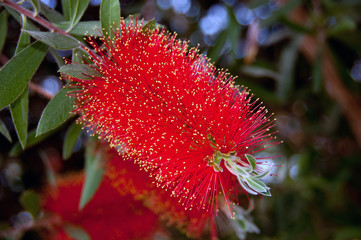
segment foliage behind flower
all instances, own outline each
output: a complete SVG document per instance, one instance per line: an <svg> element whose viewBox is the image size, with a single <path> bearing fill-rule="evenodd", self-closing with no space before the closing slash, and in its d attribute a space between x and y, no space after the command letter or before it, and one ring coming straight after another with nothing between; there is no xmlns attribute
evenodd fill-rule
<svg viewBox="0 0 361 240"><path fill-rule="evenodd" d="M248 193L270 195L268 187L258 179L269 173L256 165L255 157L245 154L253 154L270 146L269 141L273 138L268 131L273 125L273 121L266 115L267 111L260 103L251 100L252 96L246 88L241 89L234 85L233 78L225 71L219 70L195 49L189 49L187 42L176 41L176 35L160 29L151 29L132 19L127 22L122 19L119 31L115 31L113 40L104 36L101 47L89 36L88 41L97 53L87 49L92 68L101 74L82 73L93 78L84 77L83 79L71 77L73 90L71 96L75 98L76 112L81 114L79 121L99 135L99 138L107 141L120 152L135 161L155 178L158 185L169 189L173 195L179 197L182 204L187 208L203 208L211 212L218 207L218 196L222 193L230 211L232 203L239 191L237 180Z"/></svg>

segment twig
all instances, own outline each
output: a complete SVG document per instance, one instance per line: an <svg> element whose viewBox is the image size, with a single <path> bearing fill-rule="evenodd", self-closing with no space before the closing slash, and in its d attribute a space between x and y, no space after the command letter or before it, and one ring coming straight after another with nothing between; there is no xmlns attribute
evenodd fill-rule
<svg viewBox="0 0 361 240"><path fill-rule="evenodd" d="M56 32L62 35L69 36L69 34L63 30L57 27L56 27L46 20L40 16L39 15L35 16L34 16L32 12L22 7L16 3L10 0L3 0L3 4L6 5L20 13L37 22L48 29L53 32Z"/></svg>
<svg viewBox="0 0 361 240"><path fill-rule="evenodd" d="M36 22L48 29L52 32L55 32L68 37L73 38L69 33L55 26L51 23L45 19L38 15L34 16L32 12L22 7L10 0L3 0L2 4L6 5L9 7L31 19ZM84 49L86 49L86 47L83 43L79 42L79 45Z"/></svg>
<svg viewBox="0 0 361 240"><path fill-rule="evenodd" d="M39 94L40 95L41 95L50 100L55 96L49 93L41 87L38 85L32 82L29 82L28 86L30 87L28 88Z"/></svg>

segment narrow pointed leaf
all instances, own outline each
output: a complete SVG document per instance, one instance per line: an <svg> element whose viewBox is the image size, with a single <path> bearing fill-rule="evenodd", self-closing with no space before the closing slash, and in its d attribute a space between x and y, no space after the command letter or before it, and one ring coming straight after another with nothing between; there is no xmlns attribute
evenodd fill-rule
<svg viewBox="0 0 361 240"><path fill-rule="evenodd" d="M10 142L12 142L11 136L3 121L0 118L0 134L1 132L3 136L4 135L5 138Z"/></svg>
<svg viewBox="0 0 361 240"><path fill-rule="evenodd" d="M62 0L62 10L65 20L70 21L70 0Z"/></svg>
<svg viewBox="0 0 361 240"><path fill-rule="evenodd" d="M34 8L33 16L37 16L40 10L40 1L38 0L31 0L31 2Z"/></svg>
<svg viewBox="0 0 361 240"><path fill-rule="evenodd" d="M270 189L266 184L258 179L252 178L250 178L248 179L255 183L261 186L266 189Z"/></svg>
<svg viewBox="0 0 361 240"><path fill-rule="evenodd" d="M279 63L279 76L277 84L277 93L278 97L281 102L285 102L292 93L294 84L294 73L295 65L298 55L298 47L302 37L296 35L289 45L283 49Z"/></svg>
<svg viewBox="0 0 361 240"><path fill-rule="evenodd" d="M254 170L256 166L256 160L253 156L249 154L245 154L245 156L249 163L252 168L252 170Z"/></svg>
<svg viewBox="0 0 361 240"><path fill-rule="evenodd" d="M29 100L28 91L27 85L22 92L14 102L10 104L10 110L16 131L21 145L23 149L25 148L28 131L28 104ZM21 32L15 52L16 55L18 53L30 44L30 37L26 32ZM20 15L22 16L22 29L27 29L27 19L24 15Z"/></svg>
<svg viewBox="0 0 361 240"><path fill-rule="evenodd" d="M244 190L253 195L258 195L258 193L249 187L241 178L237 176L238 181L243 188Z"/></svg>
<svg viewBox="0 0 361 240"><path fill-rule="evenodd" d="M64 16L54 9L45 4L41 2L40 1L41 11L41 12L50 22L55 23L64 22L65 20Z"/></svg>
<svg viewBox="0 0 361 240"><path fill-rule="evenodd" d="M261 185L257 182L256 183L253 179L249 178L246 178L245 181L250 188L258 193L266 192L267 190L266 188Z"/></svg>
<svg viewBox="0 0 361 240"><path fill-rule="evenodd" d="M72 237L72 239L79 240L89 240L91 239L89 235L82 227L78 226L70 225L71 224L66 224L64 227L65 230L68 235Z"/></svg>
<svg viewBox="0 0 361 240"><path fill-rule="evenodd" d="M40 199L38 195L35 191L31 190L27 190L23 192L20 198L20 201L25 210L31 213L34 218L35 219L36 219L40 212L41 207L40 206Z"/></svg>
<svg viewBox="0 0 361 240"><path fill-rule="evenodd" d="M54 48L49 48L49 52L54 59L59 68L61 68L64 64L65 66L65 63L63 59Z"/></svg>
<svg viewBox="0 0 361 240"><path fill-rule="evenodd" d="M40 136L36 137L36 132L37 131L33 130L28 133L27 141L26 139L26 145L25 149L27 149L41 142L51 135L54 132L52 131L51 131ZM18 142L14 144L14 145L11 149L9 153L9 154L11 157L18 156L23 150L19 142Z"/></svg>
<svg viewBox="0 0 361 240"><path fill-rule="evenodd" d="M15 127L19 140L20 143L23 149L25 148L26 144L27 137L28 131L28 106L29 104L28 87L25 87L25 88L18 98L12 103L10 105L10 110Z"/></svg>
<svg viewBox="0 0 361 240"><path fill-rule="evenodd" d="M57 186L56 176L56 172L55 172L54 168L51 163L51 159L49 159L49 156L44 151L40 150L38 153L40 156L44 165L46 176L47 184L48 184L52 186Z"/></svg>
<svg viewBox="0 0 361 240"><path fill-rule="evenodd" d="M250 176L249 173L242 168L241 167L237 167L236 170L238 173L244 177L246 177Z"/></svg>
<svg viewBox="0 0 361 240"><path fill-rule="evenodd" d="M21 16L18 12L11 8L7 6L4 6L7 12L9 12L12 17L17 21L20 23L21 23L22 19L21 20ZM35 31L39 29L33 24L34 23L28 22L28 23L28 29L31 30Z"/></svg>
<svg viewBox="0 0 361 240"><path fill-rule="evenodd" d="M3 46L4 46L7 34L8 22L7 23L8 13L6 11L2 11L0 14L0 52L2 52Z"/></svg>
<svg viewBox="0 0 361 240"><path fill-rule="evenodd" d="M104 0L101 2L100 9L100 16L101 26L103 33L104 37L108 35L110 39L112 39L113 33L113 32L112 28L117 27L119 26L120 20L120 5L118 0Z"/></svg>
<svg viewBox="0 0 361 240"><path fill-rule="evenodd" d="M15 52L15 56L18 53L26 47L30 45L30 37L27 33L23 32L21 32L20 35ZM22 16L22 29L24 29L24 30L28 29L27 19L24 15L20 15Z"/></svg>
<svg viewBox="0 0 361 240"><path fill-rule="evenodd" d="M71 113L73 110L73 101L70 97L66 96L68 89L64 88L58 92L45 108L40 119L36 132L36 136L38 136L48 132L49 131L58 127L71 117Z"/></svg>
<svg viewBox="0 0 361 240"><path fill-rule="evenodd" d="M100 151L93 153L94 149L89 150L87 149L85 168L85 181L82 190L81 197L79 205L79 209L82 209L90 200L93 196L100 185L104 173L104 169L101 162L102 158L102 152Z"/></svg>
<svg viewBox="0 0 361 240"><path fill-rule="evenodd" d="M88 59L89 54L80 48L77 48L73 49L72 61L75 63L83 63L85 62L89 64L92 64L92 62L90 62L89 57ZM66 69L68 68L64 68L63 70Z"/></svg>
<svg viewBox="0 0 361 240"><path fill-rule="evenodd" d="M272 167L272 164L268 169L261 173L253 176L254 178L258 178L259 179L264 177L269 174L270 171Z"/></svg>
<svg viewBox="0 0 361 240"><path fill-rule="evenodd" d="M22 92L27 85L29 81L32 77L42 61L46 53L48 46L40 42L36 41L21 51L16 55L4 66L0 70L0 109L5 107L14 101Z"/></svg>
<svg viewBox="0 0 361 240"><path fill-rule="evenodd" d="M69 8L70 18L69 20L70 24L67 30L67 32L71 30L79 21L83 15L89 3L89 0L69 0Z"/></svg>
<svg viewBox="0 0 361 240"><path fill-rule="evenodd" d="M312 76L313 80L312 83L312 88L313 92L317 92L320 90L322 83L322 50L320 49L318 49L317 54L317 56L314 63L312 71Z"/></svg>
<svg viewBox="0 0 361 240"><path fill-rule="evenodd" d="M57 71L59 72L76 78L87 79L92 79L92 77L91 76L100 77L104 76L90 66L85 64L68 64L63 66ZM89 75L90 77L84 75L83 73Z"/></svg>
<svg viewBox="0 0 361 240"><path fill-rule="evenodd" d="M85 22L80 22L72 29L70 33L73 35L81 36L82 37L87 34L91 35L95 35L95 36L99 35L99 32L101 28L100 21L87 21Z"/></svg>
<svg viewBox="0 0 361 240"><path fill-rule="evenodd" d="M79 46L79 41L74 38L67 36L65 36L55 32L50 32L32 31L22 30L25 32L29 34L33 37L56 49L63 50L67 50L75 48Z"/></svg>
<svg viewBox="0 0 361 240"><path fill-rule="evenodd" d="M267 191L260 193L264 196L266 196L271 197L272 195L269 189L265 190Z"/></svg>
<svg viewBox="0 0 361 240"><path fill-rule="evenodd" d="M72 55L72 63L81 63L83 62L81 53L76 47L74 50L73 48Z"/></svg>
<svg viewBox="0 0 361 240"><path fill-rule="evenodd" d="M150 20L145 24L144 23L143 30L147 29L152 30L154 30L156 27L155 19L154 18Z"/></svg>
<svg viewBox="0 0 361 240"><path fill-rule="evenodd" d="M63 159L68 159L71 155L78 139L82 130L82 126L77 124L72 124L68 129L65 135L65 137L63 145Z"/></svg>

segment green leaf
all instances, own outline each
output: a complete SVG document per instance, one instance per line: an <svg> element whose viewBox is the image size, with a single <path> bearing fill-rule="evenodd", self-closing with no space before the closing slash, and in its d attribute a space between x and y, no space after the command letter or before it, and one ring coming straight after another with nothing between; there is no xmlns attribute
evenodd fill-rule
<svg viewBox="0 0 361 240"><path fill-rule="evenodd" d="M252 187L250 188L258 193L266 192L267 189L253 180L254 179L248 178L246 178L245 181L249 186L250 187Z"/></svg>
<svg viewBox="0 0 361 240"><path fill-rule="evenodd" d="M354 19L351 19L353 18L346 16L348 17L344 17L336 22L336 24L327 32L331 35L336 35L340 34L340 35L344 34L348 34L350 32L357 30L357 24Z"/></svg>
<svg viewBox="0 0 361 240"><path fill-rule="evenodd" d="M317 55L314 64L312 72L313 79L312 84L312 88L313 92L317 92L320 90L322 83L322 50L319 48L317 52Z"/></svg>
<svg viewBox="0 0 361 240"><path fill-rule="evenodd" d="M73 49L72 54L72 63L75 64L79 63L79 64L83 63L82 57L82 53L78 48L74 48L76 49ZM60 70L61 69L57 70L60 71Z"/></svg>
<svg viewBox="0 0 361 240"><path fill-rule="evenodd" d="M73 151L73 150L82 130L82 126L77 124L72 124L68 129L65 135L64 143L63 144L63 159L68 159L71 155Z"/></svg>
<svg viewBox="0 0 361 240"><path fill-rule="evenodd" d="M64 16L52 8L51 8L47 5L41 2L40 1L41 11L41 12L50 22L55 23L64 22L65 20Z"/></svg>
<svg viewBox="0 0 361 240"><path fill-rule="evenodd" d="M28 130L28 104L29 100L28 91L27 85L22 92L14 102L10 104L10 110L15 127L22 148L25 148ZM30 37L26 32L21 32L15 52L16 55L18 53L30 44ZM21 15L22 19L22 29L27 29L27 18L23 15Z"/></svg>
<svg viewBox="0 0 361 240"><path fill-rule="evenodd" d="M0 131L9 142L12 142L11 136L3 121L0 118Z"/></svg>
<svg viewBox="0 0 361 240"><path fill-rule="evenodd" d="M82 36L82 37L87 34L91 35L95 35L95 36L99 35L99 31L101 27L100 21L87 21L85 22L80 22L72 29L70 33L73 35Z"/></svg>
<svg viewBox="0 0 361 240"><path fill-rule="evenodd" d="M67 30L65 31L69 32L79 21L83 15L89 3L89 0L69 0L69 20L70 24Z"/></svg>
<svg viewBox="0 0 361 240"><path fill-rule="evenodd" d="M259 179L264 177L269 174L270 171L272 167L272 165L266 170L265 170L261 173L253 176L253 178L258 178Z"/></svg>
<svg viewBox="0 0 361 240"><path fill-rule="evenodd" d="M104 170L102 162L102 155L103 151L98 151L94 153L94 145L96 145L91 143L87 145L85 168L85 181L82 190L81 197L79 205L79 209L83 209L84 207L89 201L93 196L100 185L104 172Z"/></svg>
<svg viewBox="0 0 361 240"><path fill-rule="evenodd" d="M90 66L86 64L68 64L63 66L57 71L63 74L69 75L69 76L81 79L92 79L95 77L102 77L103 75L94 69ZM92 77L90 77L86 76L82 73L84 73L88 75Z"/></svg>
<svg viewBox="0 0 361 240"><path fill-rule="evenodd" d="M25 148L26 144L27 137L28 131L28 106L29 104L28 87L25 87L25 88L18 98L12 103L10 105L10 110L15 127L20 143L23 149Z"/></svg>
<svg viewBox="0 0 361 240"><path fill-rule="evenodd" d="M25 210L31 213L34 218L35 220L39 214L41 209L40 204L40 199L38 195L35 191L31 190L27 190L23 192L20 198L20 201Z"/></svg>
<svg viewBox="0 0 361 240"><path fill-rule="evenodd" d="M71 117L71 113L73 110L73 105L74 103L72 98L65 95L70 91L66 88L61 89L47 105L44 110L40 119L36 132L36 136L39 136L51 130L56 128L62 124Z"/></svg>
<svg viewBox="0 0 361 240"><path fill-rule="evenodd" d="M154 18L150 20L145 23L142 29L144 31L145 29L154 30L156 27L155 19Z"/></svg>
<svg viewBox="0 0 361 240"><path fill-rule="evenodd" d="M254 170L256 166L256 161L255 157L249 154L245 154L245 156L247 160L252 168L252 170Z"/></svg>
<svg viewBox="0 0 361 240"><path fill-rule="evenodd" d="M113 30L111 30L115 27L118 28L120 21L120 14L121 10L120 9L120 5L118 0L102 0L100 7L100 18L102 30L104 36L109 36L110 39L113 39Z"/></svg>
<svg viewBox="0 0 361 240"><path fill-rule="evenodd" d="M67 223L64 227L65 230L67 234L76 240L89 240L91 239L89 235L82 227L68 224Z"/></svg>
<svg viewBox="0 0 361 240"><path fill-rule="evenodd" d="M224 31L220 33L214 46L210 47L208 51L207 55L212 61L217 62L217 61L220 57L225 44L226 44L227 40L227 34L224 33L227 31Z"/></svg>
<svg viewBox="0 0 361 240"><path fill-rule="evenodd" d="M298 46L302 39L302 35L296 35L296 37L292 40L290 44L284 48L281 54L281 58L279 62L279 76L277 84L277 93L278 97L281 102L286 102L288 98L291 94L293 89L294 81L294 70L298 53Z"/></svg>
<svg viewBox="0 0 361 240"><path fill-rule="evenodd" d="M54 59L58 67L61 68L64 64L65 66L65 63L62 57L60 56L59 55L57 51L53 48L50 47L49 50L49 52Z"/></svg>
<svg viewBox="0 0 361 240"><path fill-rule="evenodd" d="M33 130L28 133L27 141L26 139L26 145L25 149L27 149L39 143L44 140L48 137L54 132L52 131L51 131L38 137L36 137L36 132L37 131ZM9 154L11 157L18 156L23 150L19 142L17 142L11 149L9 153Z"/></svg>
<svg viewBox="0 0 361 240"><path fill-rule="evenodd" d="M62 10L65 20L70 21L70 0L62 0Z"/></svg>
<svg viewBox="0 0 361 240"><path fill-rule="evenodd" d="M37 16L40 10L40 1L38 0L31 0L32 6L33 4L34 10L33 15L34 17Z"/></svg>
<svg viewBox="0 0 361 240"><path fill-rule="evenodd" d="M2 52L3 47L5 43L6 37L7 36L8 20L7 22L8 15L6 11L2 11L0 14L0 52Z"/></svg>
<svg viewBox="0 0 361 240"><path fill-rule="evenodd" d="M258 195L258 192L255 191L246 184L243 179L238 176L237 177L238 181L244 190L253 195Z"/></svg>
<svg viewBox="0 0 361 240"><path fill-rule="evenodd" d="M250 176L248 172L241 167L237 165L236 169L235 169L239 174L240 175L243 177L249 177Z"/></svg>
<svg viewBox="0 0 361 240"><path fill-rule="evenodd" d="M7 6L4 6L7 12L9 12L12 17L20 23L21 23L22 19L21 20L21 16L18 12L11 8ZM35 25L30 22L28 22L28 29L31 30L35 31L39 29L35 26Z"/></svg>
<svg viewBox="0 0 361 240"><path fill-rule="evenodd" d="M55 32L51 32L31 31L23 30L23 32L25 32L29 34L33 37L56 49L63 50L67 50L75 48L79 46L79 41L74 38L67 36L65 36Z"/></svg>
<svg viewBox="0 0 361 240"><path fill-rule="evenodd" d="M91 60L89 58L90 55L85 51L81 48L75 48L74 50L73 48L73 53L72 60L74 64L79 63L83 63L92 64Z"/></svg>
<svg viewBox="0 0 361 240"><path fill-rule="evenodd" d="M45 151L41 150L39 150L38 153L40 156L43 162L44 169L45 169L47 184L51 185L52 186L57 186L56 175L56 173L51 163L51 156L48 155Z"/></svg>
<svg viewBox="0 0 361 240"><path fill-rule="evenodd" d="M24 49L16 55L9 61L0 70L0 109L4 108L11 103L21 94L23 90L27 85L29 81L32 77L42 61L46 53L48 46L47 46L40 42L36 41Z"/></svg>
<svg viewBox="0 0 361 240"><path fill-rule="evenodd" d="M279 20L280 22L284 24L291 29L297 32L298 33L309 34L313 34L315 33L314 29L308 28L302 25L298 24L290 19L289 18L288 16L281 16Z"/></svg>
<svg viewBox="0 0 361 240"><path fill-rule="evenodd" d="M243 66L242 68L241 66L241 71L249 76L258 78L267 77L274 79L278 79L278 73L270 69L264 68L266 67L252 66Z"/></svg>
<svg viewBox="0 0 361 240"><path fill-rule="evenodd" d="M27 33L23 32L21 32L20 35L15 52L16 55L18 53L26 47L30 45L30 37ZM27 28L27 18L23 15L21 15L22 19L22 29L26 30Z"/></svg>

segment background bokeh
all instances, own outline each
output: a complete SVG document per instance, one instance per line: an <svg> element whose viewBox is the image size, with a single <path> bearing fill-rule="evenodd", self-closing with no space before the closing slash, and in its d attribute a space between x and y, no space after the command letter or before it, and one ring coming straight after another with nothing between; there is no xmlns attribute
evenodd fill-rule
<svg viewBox="0 0 361 240"><path fill-rule="evenodd" d="M266 155L278 155L272 177L267 179L274 195L270 198L254 198L253 222L260 228L260 234L249 234L246 239L361 239L361 154L360 150L361 142L361 1L353 0L270 0L241 1L231 0L217 1L173 0L121 1L122 15L138 14L147 20L155 18L156 22L177 33L180 39L187 39L192 47L197 47L221 68L228 69L231 74L237 76L237 84L247 87L261 100L277 120L277 138L284 143L267 150ZM53 174L82 169L84 149L81 143L85 136L79 139L74 153L69 160L63 161L61 155L66 126L23 152L16 154L16 135L8 108L0 111L0 117L9 130L14 142L10 143L4 136L0 135L0 221L3 226L20 224L30 218L23 210L18 200L24 189L41 187ZM62 86L54 60L49 54L32 81L53 96ZM7 39L0 59L2 65L14 54L20 28L18 22L9 17ZM48 100L35 92L30 91L29 130L35 129L42 111ZM83 19L98 20L100 0L91 0ZM55 0L43 1L46 4L61 11L60 3ZM59 56L70 57L71 51L58 51ZM221 235L221 239L236 239L235 234ZM29 232L22 239L32 239L36 235Z"/></svg>

